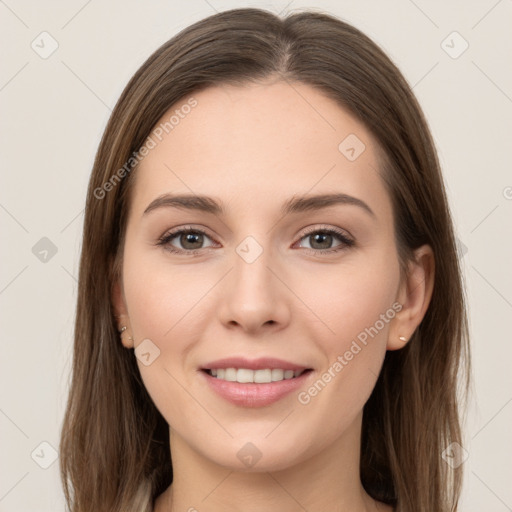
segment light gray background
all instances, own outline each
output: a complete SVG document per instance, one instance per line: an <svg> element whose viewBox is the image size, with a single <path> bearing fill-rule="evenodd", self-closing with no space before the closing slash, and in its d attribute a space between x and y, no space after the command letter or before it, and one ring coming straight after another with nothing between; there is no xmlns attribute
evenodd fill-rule
<svg viewBox="0 0 512 512"><path fill-rule="evenodd" d="M503 512L512 510L511 462L512 396L510 319L512 312L512 239L510 230L512 206L511 140L512 126L512 32L512 0L459 1L421 0L310 2L281 0L244 2L214 0L170 1L61 1L0 0L0 35L2 51L0 77L2 184L0 190L0 220L2 231L0 282L1 334L0 378L0 511L55 511L64 509L57 459L52 463L52 446L57 450L67 392L71 360L76 283L85 194L94 155L110 112L127 82L144 60L162 43L193 22L219 11L242 6L259 6L278 13L304 8L315 8L335 14L358 27L380 44L404 73L424 109L438 148L461 249L468 291L474 367L474 390L466 430L466 478L461 511ZM43 60L30 44L49 50L51 41L38 36L45 30L59 43L55 53ZM56 246L57 254L43 253L45 236ZM457 31L470 47L455 59L465 43L451 32Z"/></svg>

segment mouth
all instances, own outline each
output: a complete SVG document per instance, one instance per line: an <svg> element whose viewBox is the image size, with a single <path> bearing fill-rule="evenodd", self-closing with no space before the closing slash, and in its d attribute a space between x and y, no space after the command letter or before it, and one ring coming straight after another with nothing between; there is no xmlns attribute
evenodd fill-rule
<svg viewBox="0 0 512 512"><path fill-rule="evenodd" d="M300 389L308 383L310 375L314 373L314 369L279 359L269 358L262 358L255 360L250 360L240 357L233 357L225 359L214 361L204 365L199 373L203 375L207 385L218 396L237 406L244 407L261 407L269 405Z"/></svg>

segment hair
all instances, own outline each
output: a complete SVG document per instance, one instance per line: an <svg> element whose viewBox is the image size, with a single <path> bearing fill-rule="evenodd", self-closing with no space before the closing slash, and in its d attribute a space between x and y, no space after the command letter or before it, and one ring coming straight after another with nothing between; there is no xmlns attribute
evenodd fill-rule
<svg viewBox="0 0 512 512"><path fill-rule="evenodd" d="M145 389L133 353L120 344L112 303L113 284L120 276L128 208L137 166L132 162L158 121L169 108L193 93L218 84L244 85L273 78L312 86L337 102L365 125L377 142L381 175L392 202L397 251L402 276L417 247L429 243L435 257L435 281L430 304L420 325L404 348L386 353L381 373L363 411L361 443L360 479L369 496L394 506L397 512L445 512L457 510L462 483L462 466L452 470L441 454L453 441L463 445L459 412L467 399L470 365L466 298L450 212L436 151L424 114L404 77L386 54L361 31L331 15L318 12L295 12L282 18L262 9L244 8L221 12L186 27L152 54L129 81L111 114L96 155L87 193L78 286L71 384L60 439L60 468L67 506L73 512L150 512L156 499L173 481L168 425ZM117 171L121 180L112 181Z"/></svg>

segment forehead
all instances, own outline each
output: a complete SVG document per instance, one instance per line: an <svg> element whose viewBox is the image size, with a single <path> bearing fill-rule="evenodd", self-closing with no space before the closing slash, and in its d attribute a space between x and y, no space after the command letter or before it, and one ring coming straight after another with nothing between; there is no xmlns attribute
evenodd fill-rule
<svg viewBox="0 0 512 512"><path fill-rule="evenodd" d="M159 195L167 192L204 194L214 196L244 208L262 207L271 201L282 202L294 194L328 193L334 190L357 196L366 201L377 203L375 210L390 210L390 204L380 174L375 141L364 125L337 103L312 86L294 82L277 81L240 86L226 85L213 86L184 98L169 109L158 122L152 135L155 145L139 165L134 202L147 203ZM190 104L191 97L196 102L193 108L183 106Z"/></svg>

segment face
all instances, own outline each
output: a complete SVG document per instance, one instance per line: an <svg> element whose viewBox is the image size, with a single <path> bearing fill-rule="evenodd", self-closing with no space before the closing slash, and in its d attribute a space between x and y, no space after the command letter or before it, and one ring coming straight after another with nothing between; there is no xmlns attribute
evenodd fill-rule
<svg viewBox="0 0 512 512"><path fill-rule="evenodd" d="M170 426L171 433L207 459L222 466L250 470L246 455L258 457L257 470L284 469L330 448L354 430L377 379L397 315L400 284L397 250L395 244L391 201L382 180L375 141L365 127L340 106L309 85L279 82L242 86L215 86L193 95L197 103L193 108L182 108L188 98L174 106L160 120L164 124L178 108L181 115L168 134L160 130L154 146L137 169L128 219L117 309L126 316L134 346L143 381L154 402ZM171 196L189 195L194 201L172 200ZM217 370L217 378L205 370ZM322 201L312 197L330 195ZM244 383L252 378L264 382Z"/></svg>

